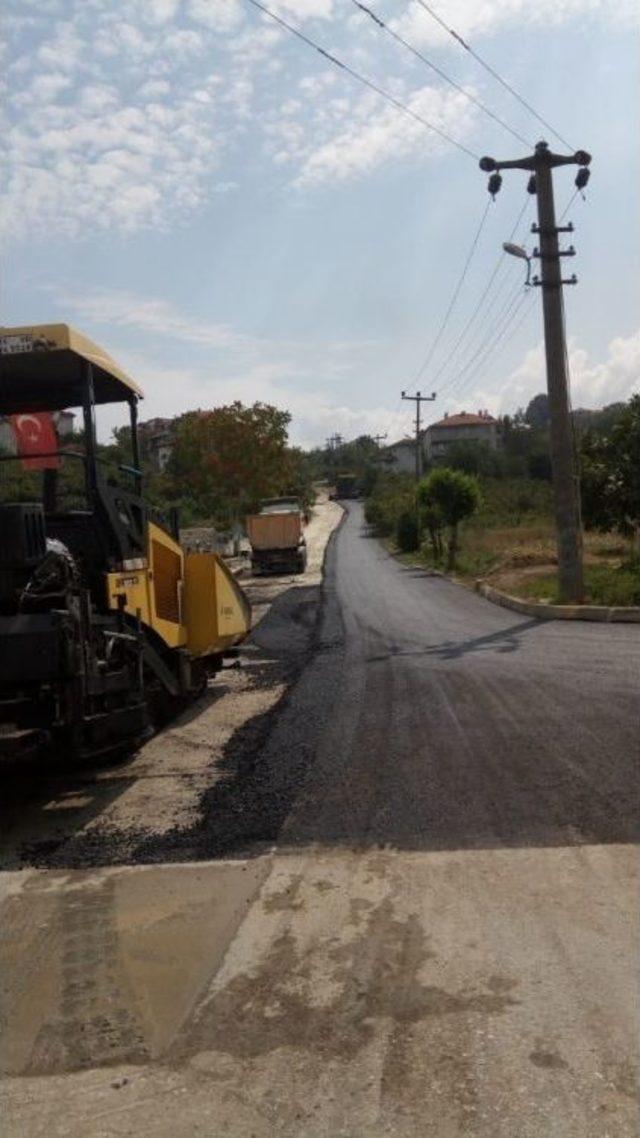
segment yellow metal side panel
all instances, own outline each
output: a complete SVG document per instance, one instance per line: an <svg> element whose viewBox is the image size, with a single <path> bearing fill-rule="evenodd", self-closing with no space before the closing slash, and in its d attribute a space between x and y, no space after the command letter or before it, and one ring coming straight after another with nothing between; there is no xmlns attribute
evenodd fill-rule
<svg viewBox="0 0 640 1138"><path fill-rule="evenodd" d="M148 526L148 548L147 555L150 568L149 577L149 597L150 625L169 647L181 647L186 644L187 634L184 617L181 613L183 606L184 568L184 555L180 546L164 530L150 522ZM154 579L156 571L163 572L163 564L155 565L154 548L162 547L179 560L180 573L176 585L178 601L175 614L179 619L175 621L164 619L159 616L156 606L156 592Z"/></svg>
<svg viewBox="0 0 640 1138"><path fill-rule="evenodd" d="M186 644L187 632L182 612L183 600L184 555L179 545L167 534L152 522L148 525L148 569L127 571L106 574L108 608L114 610L118 609L118 594L125 594L126 600L124 611L135 617L139 614L141 621L156 632L169 647L181 647ZM164 572L167 553L179 562L179 576L177 580L171 579L169 583L175 588L175 620L164 619L158 615L156 604L155 572ZM165 612L170 612L166 596L160 589L161 605L164 597Z"/></svg>
<svg viewBox="0 0 640 1138"><path fill-rule="evenodd" d="M124 594L126 600L124 608L125 612L135 617L139 611L140 620L147 625L151 623L150 612L148 571L143 569L138 571L110 573L106 574L108 608L118 610L118 596Z"/></svg>
<svg viewBox="0 0 640 1138"><path fill-rule="evenodd" d="M242 641L250 630L251 616L250 607L243 592L221 559L215 553L193 553L185 554L185 578L184 599L188 649L193 656L205 656L220 652Z"/></svg>

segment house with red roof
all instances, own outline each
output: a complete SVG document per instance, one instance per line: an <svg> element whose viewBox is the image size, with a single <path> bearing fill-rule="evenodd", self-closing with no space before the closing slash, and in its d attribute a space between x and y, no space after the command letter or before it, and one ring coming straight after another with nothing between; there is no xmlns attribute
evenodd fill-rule
<svg viewBox="0 0 640 1138"><path fill-rule="evenodd" d="M437 461L446 457L447 451L453 445L462 442L477 442L485 444L495 451L499 444L497 420L486 411L481 410L475 414L464 411L454 414L445 413L443 418L427 427L424 436L424 444L427 457L430 461Z"/></svg>

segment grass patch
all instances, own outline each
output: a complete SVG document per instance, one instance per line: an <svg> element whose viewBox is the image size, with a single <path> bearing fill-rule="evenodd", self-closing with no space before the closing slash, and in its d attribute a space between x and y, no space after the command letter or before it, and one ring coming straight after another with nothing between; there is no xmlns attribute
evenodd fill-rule
<svg viewBox="0 0 640 1138"><path fill-rule="evenodd" d="M640 605L640 563L628 563L621 566L586 564L585 569L585 601L590 604L618 607L636 606ZM521 580L517 588L518 596L554 603L559 603L557 576L555 572L548 572Z"/></svg>

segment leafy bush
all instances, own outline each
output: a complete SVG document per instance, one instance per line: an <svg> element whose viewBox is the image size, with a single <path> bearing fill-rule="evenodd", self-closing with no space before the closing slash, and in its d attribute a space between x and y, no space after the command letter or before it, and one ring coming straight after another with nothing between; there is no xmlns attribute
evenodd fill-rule
<svg viewBox="0 0 640 1138"><path fill-rule="evenodd" d="M460 471L443 467L432 470L428 476L421 481L418 487L418 499L421 506L434 517L434 526L448 527L449 533L447 569L454 569L458 545L458 525L477 511L481 501L480 488L476 478Z"/></svg>
<svg viewBox="0 0 640 1138"><path fill-rule="evenodd" d="M396 542L399 550L406 553L415 552L418 548L418 532L416 512L403 512L398 519L396 530Z"/></svg>
<svg viewBox="0 0 640 1138"><path fill-rule="evenodd" d="M408 474L385 473L380 475L372 494L365 500L365 519L380 537L392 537L396 535L398 521L402 513L415 511L415 483L413 477Z"/></svg>

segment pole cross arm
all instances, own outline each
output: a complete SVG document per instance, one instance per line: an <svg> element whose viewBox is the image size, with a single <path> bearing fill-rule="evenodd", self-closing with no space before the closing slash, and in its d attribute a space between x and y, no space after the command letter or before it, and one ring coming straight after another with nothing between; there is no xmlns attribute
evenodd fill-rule
<svg viewBox="0 0 640 1138"><path fill-rule="evenodd" d="M578 283L578 279L575 273L574 273L571 278L562 278L556 281L541 280L537 275L532 280L532 284L537 287L541 287L545 290L550 289L558 289L563 285L575 285Z"/></svg>
<svg viewBox="0 0 640 1138"><path fill-rule="evenodd" d="M492 172L507 169L521 169L535 172L542 167L553 168L563 165L574 164L581 166L588 166L591 161L591 155L583 150L578 150L572 155L560 155L550 151L546 142L540 142L536 145L534 155L512 160L497 160L488 156L482 157L479 161L479 168L485 172Z"/></svg>
<svg viewBox="0 0 640 1138"><path fill-rule="evenodd" d="M562 257L570 257L576 255L575 247L571 246L565 250L558 250L557 254L543 253L537 248L534 248L532 256L535 258L542 260L554 260L555 256Z"/></svg>

